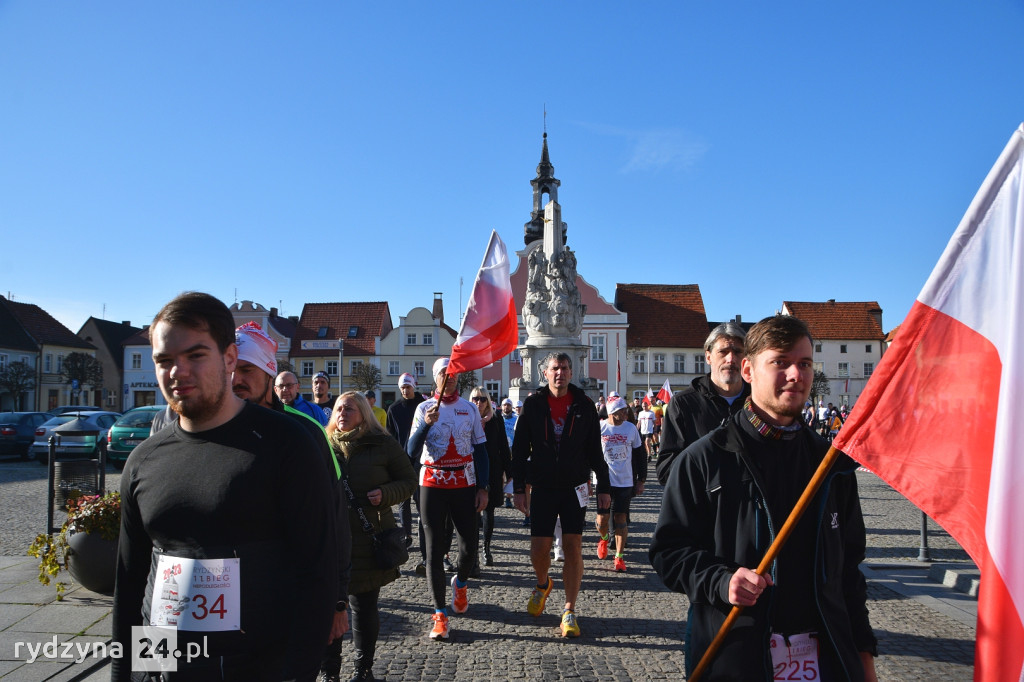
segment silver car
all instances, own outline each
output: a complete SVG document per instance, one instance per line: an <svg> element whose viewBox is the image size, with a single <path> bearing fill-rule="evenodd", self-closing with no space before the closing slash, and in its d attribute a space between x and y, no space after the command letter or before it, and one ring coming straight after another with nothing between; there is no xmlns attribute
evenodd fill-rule
<svg viewBox="0 0 1024 682"><path fill-rule="evenodd" d="M114 412L93 410L76 413L67 413L54 417L40 425L35 432L35 439L32 445L32 452L40 463L44 464L48 463L49 447L49 439L54 433L54 429L80 417L88 423L90 429L96 429L99 433L97 437L78 435L61 436L55 453L62 458L71 458L75 457L92 458L98 457L100 450L106 448L106 438L107 432L121 414Z"/></svg>

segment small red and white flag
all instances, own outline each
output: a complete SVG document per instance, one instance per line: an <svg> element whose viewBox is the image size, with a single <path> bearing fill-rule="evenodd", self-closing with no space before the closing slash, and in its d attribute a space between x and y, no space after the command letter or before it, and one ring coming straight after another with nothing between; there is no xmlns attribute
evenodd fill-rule
<svg viewBox="0 0 1024 682"><path fill-rule="evenodd" d="M474 283L460 331L453 347L447 372L451 374L472 371L488 365L510 354L518 345L518 328L516 308L510 282L510 267L506 246L493 229L483 261Z"/></svg>
<svg viewBox="0 0 1024 682"><path fill-rule="evenodd" d="M1020 680L1024 669L1024 500L1024 422L1019 413L1024 400L1024 124L1016 132L984 182L867 386L833 445L873 471L939 523L963 546L981 570L974 679L980 682Z"/></svg>
<svg viewBox="0 0 1024 682"><path fill-rule="evenodd" d="M670 400L672 396L672 393L669 381L667 378L665 382L657 394L657 399L661 400L667 404Z"/></svg>

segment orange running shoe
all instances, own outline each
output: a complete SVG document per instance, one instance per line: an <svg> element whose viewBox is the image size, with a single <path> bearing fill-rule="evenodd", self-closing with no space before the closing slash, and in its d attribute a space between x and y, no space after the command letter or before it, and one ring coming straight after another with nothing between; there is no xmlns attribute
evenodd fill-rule
<svg viewBox="0 0 1024 682"><path fill-rule="evenodd" d="M452 593L452 608L455 613L460 614L465 613L468 609L468 585L459 588L457 584L458 579L456 575L451 581Z"/></svg>
<svg viewBox="0 0 1024 682"><path fill-rule="evenodd" d="M608 555L608 540L604 539L600 539L597 545L597 557L600 559L605 559Z"/></svg>
<svg viewBox="0 0 1024 682"><path fill-rule="evenodd" d="M432 618L433 622L432 628L429 634L429 638L436 639L447 640L449 637L449 624L448 617L443 613L435 612Z"/></svg>
<svg viewBox="0 0 1024 682"><path fill-rule="evenodd" d="M626 565L624 560L622 557L616 556L614 559L613 567L615 571L620 572L626 572Z"/></svg>

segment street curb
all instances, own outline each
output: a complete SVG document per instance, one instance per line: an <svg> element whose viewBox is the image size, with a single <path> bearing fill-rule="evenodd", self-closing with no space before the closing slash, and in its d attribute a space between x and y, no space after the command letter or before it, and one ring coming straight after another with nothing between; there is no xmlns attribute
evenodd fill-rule
<svg viewBox="0 0 1024 682"><path fill-rule="evenodd" d="M934 564L930 567L928 575L929 579L939 583L956 591L977 599L980 582L980 571L972 566L968 567L962 564Z"/></svg>

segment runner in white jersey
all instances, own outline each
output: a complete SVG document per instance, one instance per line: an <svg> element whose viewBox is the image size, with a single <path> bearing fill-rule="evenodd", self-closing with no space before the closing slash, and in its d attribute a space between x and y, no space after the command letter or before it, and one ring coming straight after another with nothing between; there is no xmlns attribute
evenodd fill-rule
<svg viewBox="0 0 1024 682"><path fill-rule="evenodd" d="M613 519L615 540L614 571L626 572L624 555L628 530L628 515L631 497L642 493L647 472L647 454L637 428L627 420L627 403L621 398L610 399L607 406L609 418L601 423L601 441L604 458L608 465L611 488L611 508L598 508L596 522L600 539L597 546L597 556L601 559L608 557L609 533L609 511Z"/></svg>

